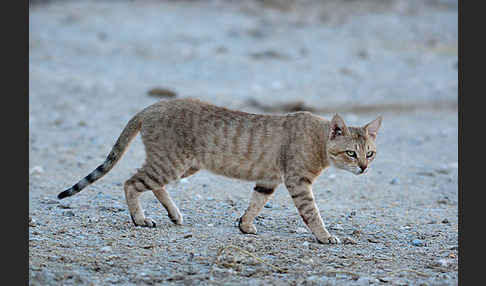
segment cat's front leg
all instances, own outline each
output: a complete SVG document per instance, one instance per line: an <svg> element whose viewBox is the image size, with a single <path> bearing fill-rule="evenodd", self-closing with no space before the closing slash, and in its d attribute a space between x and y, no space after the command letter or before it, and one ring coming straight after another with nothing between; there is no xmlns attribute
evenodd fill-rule
<svg viewBox="0 0 486 286"><path fill-rule="evenodd" d="M312 192L312 180L304 176L288 176L285 181L286 186L300 215L304 222L310 229L320 243L331 244L335 244L340 243L339 238L330 234L326 228L321 217Z"/></svg>

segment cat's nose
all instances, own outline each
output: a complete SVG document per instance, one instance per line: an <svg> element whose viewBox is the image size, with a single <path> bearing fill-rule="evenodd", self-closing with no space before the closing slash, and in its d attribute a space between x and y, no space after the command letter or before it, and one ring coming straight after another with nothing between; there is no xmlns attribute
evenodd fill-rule
<svg viewBox="0 0 486 286"><path fill-rule="evenodd" d="M367 168L367 165L359 165L360 169L361 169L361 173L364 173Z"/></svg>

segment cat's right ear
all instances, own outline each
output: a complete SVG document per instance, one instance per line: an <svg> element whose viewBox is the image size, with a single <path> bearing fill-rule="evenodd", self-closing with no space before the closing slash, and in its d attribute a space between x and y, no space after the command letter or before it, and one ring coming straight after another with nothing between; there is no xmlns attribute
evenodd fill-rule
<svg viewBox="0 0 486 286"><path fill-rule="evenodd" d="M339 136L343 135L348 134L348 130L346 125L345 124L343 119L337 114L335 114L332 119L330 123L329 136L330 139L333 139Z"/></svg>

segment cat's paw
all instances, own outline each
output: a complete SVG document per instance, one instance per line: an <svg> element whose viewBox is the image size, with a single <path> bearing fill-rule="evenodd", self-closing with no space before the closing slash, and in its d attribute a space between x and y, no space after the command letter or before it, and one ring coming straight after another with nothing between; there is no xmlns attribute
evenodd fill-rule
<svg viewBox="0 0 486 286"><path fill-rule="evenodd" d="M323 239L322 240L318 239L319 243L326 244L339 244L341 243L340 239L336 236L335 236L332 235L327 238Z"/></svg>
<svg viewBox="0 0 486 286"><path fill-rule="evenodd" d="M132 220L135 225L136 226L147 227L151 228L155 228L156 226L156 225L155 221L148 217L146 217L138 219L135 218L131 215Z"/></svg>
<svg viewBox="0 0 486 286"><path fill-rule="evenodd" d="M241 218L240 219L238 225L241 232L245 234L256 234L257 232L257 231L256 227L252 224L243 224Z"/></svg>
<svg viewBox="0 0 486 286"><path fill-rule="evenodd" d="M169 217L172 223L176 224L177 225L182 225L183 221L183 218L181 214L179 213L174 216L169 215Z"/></svg>

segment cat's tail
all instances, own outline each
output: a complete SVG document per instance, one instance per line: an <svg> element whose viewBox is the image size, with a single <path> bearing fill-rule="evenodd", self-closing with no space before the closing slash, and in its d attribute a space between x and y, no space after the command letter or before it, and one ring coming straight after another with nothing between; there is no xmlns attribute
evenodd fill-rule
<svg viewBox="0 0 486 286"><path fill-rule="evenodd" d="M138 113L129 121L123 130L104 163L100 165L93 171L70 188L58 194L57 198L60 199L71 196L79 192L84 188L102 177L109 172L120 159L133 138L137 135L141 127L141 117Z"/></svg>

